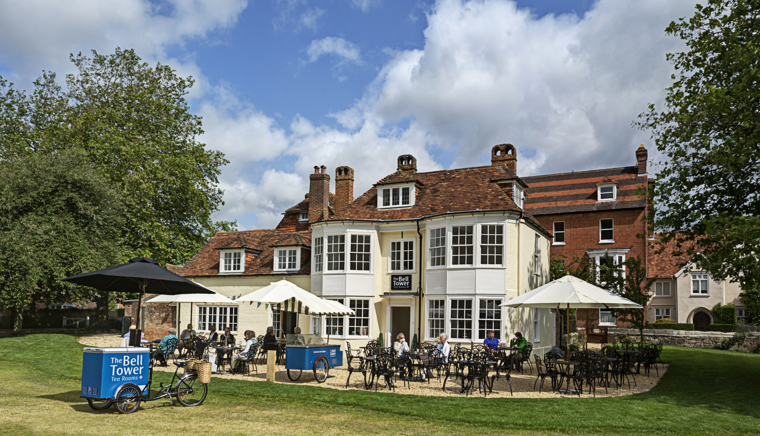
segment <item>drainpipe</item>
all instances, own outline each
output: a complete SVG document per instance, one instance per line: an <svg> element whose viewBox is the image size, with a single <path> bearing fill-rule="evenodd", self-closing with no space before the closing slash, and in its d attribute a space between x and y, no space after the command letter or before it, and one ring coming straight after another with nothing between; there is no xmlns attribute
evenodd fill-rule
<svg viewBox="0 0 760 436"><path fill-rule="evenodd" d="M418 326L418 347L423 340L421 332L422 321L423 305L422 280L422 251L423 253L422 235L420 231L420 220L416 220L417 231L419 238L419 257L418 288L417 292L418 292L419 311Z"/></svg>

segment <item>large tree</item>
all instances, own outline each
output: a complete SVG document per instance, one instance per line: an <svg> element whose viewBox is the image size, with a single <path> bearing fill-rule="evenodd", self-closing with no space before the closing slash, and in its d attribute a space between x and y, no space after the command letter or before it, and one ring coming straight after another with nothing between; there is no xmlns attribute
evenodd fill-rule
<svg viewBox="0 0 760 436"><path fill-rule="evenodd" d="M0 161L0 306L14 310L14 331L18 333L21 329L23 307L33 308L33 303L39 301L51 303L78 301L95 298L107 301L107 293L94 294L92 289L74 286L60 281L61 278L121 262L125 257L122 249L120 228L123 224L124 208L119 193L110 187L108 181L97 172L83 151L67 150L44 155L33 154Z"/></svg>
<svg viewBox="0 0 760 436"><path fill-rule="evenodd" d="M81 149L110 185L119 191L128 212L122 230L123 243L129 254L149 256L161 263L181 263L193 255L217 229L231 229L230 223L213 223L211 216L222 203L222 191L217 187L221 166L227 163L221 152L207 149L197 138L202 132L201 118L191 113L185 98L193 84L193 79L180 77L168 65L151 66L141 60L134 51L117 49L111 55L102 55L93 50L91 58L81 53L70 57L79 72L66 76L66 90L57 85L54 73L44 73L35 83L35 90L29 97L0 82L0 137L8 135L7 140L0 139L0 159L39 153L45 154L58 150Z"/></svg>
<svg viewBox="0 0 760 436"><path fill-rule="evenodd" d="M657 208L654 224L662 233L660 251L672 240L677 254L683 252L692 256L700 250L704 256L696 257L695 261L717 278L733 277L746 289L757 289L760 284L760 213L760 45L760 0L709 0L705 6L697 5L694 15L671 23L665 31L682 39L687 45L687 51L666 55L674 65L673 84L669 87L663 109L650 105L648 110L640 115L639 127L651 131L656 147L665 157L657 177L653 195Z"/></svg>

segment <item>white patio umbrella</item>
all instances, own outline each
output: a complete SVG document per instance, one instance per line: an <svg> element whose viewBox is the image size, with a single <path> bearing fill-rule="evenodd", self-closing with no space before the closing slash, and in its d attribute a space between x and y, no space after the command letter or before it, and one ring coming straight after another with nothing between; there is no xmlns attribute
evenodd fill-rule
<svg viewBox="0 0 760 436"><path fill-rule="evenodd" d="M190 294L168 295L160 295L148 301L147 303L191 303L191 317L192 315L192 303L210 303L235 304L235 301L216 292L202 285L197 284L213 292L210 294ZM178 332L180 328L180 315L179 310L180 306L178 306L177 326Z"/></svg>
<svg viewBox="0 0 760 436"><path fill-rule="evenodd" d="M283 311L316 316L327 315L355 315L355 311L339 302L321 298L309 292L286 280L280 280L258 290L240 297L236 301L240 303L248 302L251 304L254 302L271 304L274 309ZM329 330L328 332L328 344L329 342Z"/></svg>
<svg viewBox="0 0 760 436"><path fill-rule="evenodd" d="M569 327L569 309L574 308L603 308L607 309L622 308L634 308L643 309L641 305L576 277L567 275L508 301L500 306L516 308L525 307L567 309L567 323ZM567 338L568 347L570 331L568 327ZM569 353L566 353L566 360L569 360Z"/></svg>

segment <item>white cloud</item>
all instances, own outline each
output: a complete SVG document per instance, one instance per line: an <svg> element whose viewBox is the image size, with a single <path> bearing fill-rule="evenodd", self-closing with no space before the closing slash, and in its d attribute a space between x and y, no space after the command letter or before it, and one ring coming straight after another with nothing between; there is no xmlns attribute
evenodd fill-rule
<svg viewBox="0 0 760 436"><path fill-rule="evenodd" d="M380 6L380 0L347 0L351 6L364 12L368 11L374 7Z"/></svg>
<svg viewBox="0 0 760 436"><path fill-rule="evenodd" d="M3 2L0 11L0 64L13 65L12 75L20 83L26 83L37 77L43 69L54 71L62 75L73 70L68 58L68 53L88 52L93 48L102 53L111 53L115 47L134 48L141 57L149 62L165 59L167 50L170 46L181 45L190 39L207 37L210 32L231 27L247 4L247 0L170 0L160 7L147 0L117 0L105 2L96 0L68 0L64 2L53 2L42 0L26 0L19 2Z"/></svg>
<svg viewBox="0 0 760 436"><path fill-rule="evenodd" d="M341 59L340 63L347 62L351 62L357 64L362 64L360 49L354 44L342 38L336 37L326 37L321 39L312 41L307 50L310 62L314 62L324 55L334 55Z"/></svg>
<svg viewBox="0 0 760 436"><path fill-rule="evenodd" d="M301 14L299 21L300 25L304 27L313 31L317 30L319 26L319 19L324 15L325 11L319 8L314 8L308 10Z"/></svg>

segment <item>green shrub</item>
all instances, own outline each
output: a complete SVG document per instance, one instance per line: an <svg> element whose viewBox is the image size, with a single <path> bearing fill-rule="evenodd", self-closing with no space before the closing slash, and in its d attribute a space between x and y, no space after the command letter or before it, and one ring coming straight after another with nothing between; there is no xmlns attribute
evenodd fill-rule
<svg viewBox="0 0 760 436"><path fill-rule="evenodd" d="M380 333L378 339L378 347L380 348L384 348L384 346L383 333Z"/></svg>
<svg viewBox="0 0 760 436"><path fill-rule="evenodd" d="M651 329L668 329L677 330L694 331L694 324L688 323L672 323L668 324L662 323L648 323L646 328Z"/></svg>
<svg viewBox="0 0 760 436"><path fill-rule="evenodd" d="M714 306L712 310L715 324L726 324L735 325L737 321L736 310L736 306L730 303L723 305L719 303Z"/></svg>
<svg viewBox="0 0 760 436"><path fill-rule="evenodd" d="M709 328L710 331L723 332L733 332L735 328L735 325L731 324L719 324L715 323L710 325Z"/></svg>
<svg viewBox="0 0 760 436"><path fill-rule="evenodd" d="M747 335L745 332L739 332L734 334L731 338L728 338L724 340L719 344L715 346L716 349L725 350L729 349L736 344L743 342Z"/></svg>
<svg viewBox="0 0 760 436"><path fill-rule="evenodd" d="M662 324L672 324L676 323L676 321L670 318L666 317L664 318L662 318L656 321L655 322L655 323Z"/></svg>

